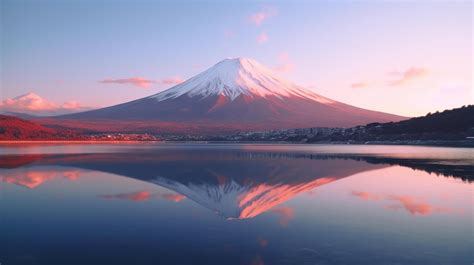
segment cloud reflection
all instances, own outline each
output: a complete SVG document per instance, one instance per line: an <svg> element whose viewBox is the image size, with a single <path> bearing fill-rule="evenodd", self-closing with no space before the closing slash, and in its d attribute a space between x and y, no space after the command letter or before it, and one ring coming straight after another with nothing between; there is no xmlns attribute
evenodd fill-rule
<svg viewBox="0 0 474 265"><path fill-rule="evenodd" d="M363 200L379 200L382 198L379 195L367 192L359 191L352 191L352 195L357 197Z"/></svg>
<svg viewBox="0 0 474 265"><path fill-rule="evenodd" d="M78 180L81 174L81 170L62 170L54 169L56 170L44 169L32 169L30 170L13 170L11 171L7 170L0 172L0 181L2 182L14 184L32 189L36 188L44 183L44 182L62 178L73 181Z"/></svg>
<svg viewBox="0 0 474 265"><path fill-rule="evenodd" d="M105 195L100 195L99 197L106 199L112 199L127 200L135 202L147 201L151 199L164 199L168 201L175 202L179 202L183 201L186 197L183 195L174 193L154 194L148 191L143 190L145 191L139 191L128 193L109 194Z"/></svg>
<svg viewBox="0 0 474 265"><path fill-rule="evenodd" d="M288 207L280 207L272 209L270 211L279 215L280 216L279 223L282 227L287 227L291 219L292 220L294 217L294 211L292 208Z"/></svg>
<svg viewBox="0 0 474 265"><path fill-rule="evenodd" d="M179 202L185 199L187 197L185 196L180 194L166 193L167 194L163 194L160 196L164 199L175 202Z"/></svg>
<svg viewBox="0 0 474 265"><path fill-rule="evenodd" d="M268 245L268 240L267 240L260 236L258 236L257 239L257 241L260 247L264 248L265 247Z"/></svg>
<svg viewBox="0 0 474 265"><path fill-rule="evenodd" d="M256 256L252 258L251 263L250 261L249 265L265 265L265 262L264 264L263 260L260 255L256 255Z"/></svg>
<svg viewBox="0 0 474 265"><path fill-rule="evenodd" d="M413 215L428 215L434 213L450 213L459 212L458 210L450 208L437 206L427 203L422 200L413 197L407 196L398 196L392 195L388 198L397 202L398 204L389 205L385 208L393 210L403 209L407 211Z"/></svg>
<svg viewBox="0 0 474 265"><path fill-rule="evenodd" d="M137 202L142 201L146 201L150 199L151 197L151 193L147 191L139 191L137 192L130 193L126 193L107 195L101 195L100 197L104 198L105 199L121 199L133 201Z"/></svg>
<svg viewBox="0 0 474 265"><path fill-rule="evenodd" d="M435 213L460 213L463 211L455 209L446 207L437 206L429 203L422 199L413 196L401 195L392 195L394 194L385 195L362 191L352 191L351 194L356 197L363 200L370 201L378 201L389 202L390 204L384 206L385 209L392 210L404 210L413 215L429 215Z"/></svg>

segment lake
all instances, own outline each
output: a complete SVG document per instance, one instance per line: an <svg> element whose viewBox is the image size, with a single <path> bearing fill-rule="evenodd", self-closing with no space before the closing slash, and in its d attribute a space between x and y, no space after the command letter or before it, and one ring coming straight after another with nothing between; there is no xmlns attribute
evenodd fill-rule
<svg viewBox="0 0 474 265"><path fill-rule="evenodd" d="M160 144L39 145L0 146L0 261L1 265L20 264L235 264L241 265L327 264L473 264L474 149L409 146L305 145L211 144Z"/></svg>

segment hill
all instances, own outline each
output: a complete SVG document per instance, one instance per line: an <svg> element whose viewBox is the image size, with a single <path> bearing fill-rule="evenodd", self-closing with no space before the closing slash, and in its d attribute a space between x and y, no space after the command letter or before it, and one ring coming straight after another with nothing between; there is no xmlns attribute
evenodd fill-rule
<svg viewBox="0 0 474 265"><path fill-rule="evenodd" d="M29 121L16 117L5 115L0 115L0 140L41 140L64 139L73 139L77 134L71 131L51 128L43 126L35 122Z"/></svg>
<svg viewBox="0 0 474 265"><path fill-rule="evenodd" d="M366 125L347 128L338 128L320 127L280 130L237 134L226 138L226 140L253 141L257 140L264 141L291 141L316 143L321 142L350 142L355 143L376 142L411 143L431 141L452 141L469 140L469 137L474 137L474 105L470 105L441 112L429 113L425 116L413 118L398 122L378 123L370 123Z"/></svg>

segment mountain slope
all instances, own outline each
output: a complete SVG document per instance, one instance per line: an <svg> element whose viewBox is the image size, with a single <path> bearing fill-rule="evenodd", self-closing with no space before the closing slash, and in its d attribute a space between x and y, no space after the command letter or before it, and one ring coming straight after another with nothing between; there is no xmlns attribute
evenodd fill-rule
<svg viewBox="0 0 474 265"><path fill-rule="evenodd" d="M56 117L56 121L63 120L81 121L83 123L98 121L111 123L126 122L128 130L133 130L133 123L147 121L149 127L162 131L174 127L186 127L196 130L212 131L216 129L220 131L230 130L265 129L272 129L298 127L347 127L374 122L398 121L404 118L399 116L362 109L329 99L278 77L270 70L254 60L242 58L224 60L205 71L172 88L151 96L126 103L101 109ZM173 123L166 126L162 123Z"/></svg>
<svg viewBox="0 0 474 265"><path fill-rule="evenodd" d="M25 140L34 140L39 139L44 140L49 139L68 138L74 136L74 134L70 132L46 127L34 122L29 121L15 117L11 116L4 115L0 115L0 140L14 140L18 139Z"/></svg>

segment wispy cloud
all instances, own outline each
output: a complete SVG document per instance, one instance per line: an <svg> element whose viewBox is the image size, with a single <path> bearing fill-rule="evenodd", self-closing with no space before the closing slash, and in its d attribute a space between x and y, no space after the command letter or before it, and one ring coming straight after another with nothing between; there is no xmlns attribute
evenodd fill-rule
<svg viewBox="0 0 474 265"><path fill-rule="evenodd" d="M258 44L262 44L268 41L268 39L269 39L267 34L264 32L260 33L257 37L257 42Z"/></svg>
<svg viewBox="0 0 474 265"><path fill-rule="evenodd" d="M380 195L368 192L360 191L352 191L352 195L359 198L363 200L379 200L383 198Z"/></svg>
<svg viewBox="0 0 474 265"><path fill-rule="evenodd" d="M12 98L6 99L0 102L0 112L14 112L30 114L35 115L55 115L64 114L91 109L92 108L84 106L77 101L69 101L61 104L57 103L51 101L41 97L33 92L29 92L29 93Z"/></svg>
<svg viewBox="0 0 474 265"><path fill-rule="evenodd" d="M184 79L178 76L174 77L171 77L165 78L161 80L157 81L158 83L166 85L174 85L179 84L185 81Z"/></svg>
<svg viewBox="0 0 474 265"><path fill-rule="evenodd" d="M147 79L140 77L130 77L132 78L116 79L107 79L99 81L100 83L117 84L129 84L133 85L137 87L143 88L147 88L151 86L151 84L156 83L156 81Z"/></svg>
<svg viewBox="0 0 474 265"><path fill-rule="evenodd" d="M355 82L357 83L352 83L351 86L353 88L364 88L369 86L369 83L365 82Z"/></svg>
<svg viewBox="0 0 474 265"><path fill-rule="evenodd" d="M388 82L389 87L390 86L397 86L402 85L415 79L417 79L424 76L429 72L426 68L418 67L411 67L404 71L396 71L389 73L391 75L397 77L397 79Z"/></svg>
<svg viewBox="0 0 474 265"><path fill-rule="evenodd" d="M364 88L377 86L381 87L390 86L399 86L404 85L422 77L426 76L429 72L427 68L419 67L410 67L405 70L399 71L400 70L388 72L388 77L389 75L391 80L387 81L385 75L382 79L376 80L378 79L374 79L367 81L365 80L352 83L350 85L351 88Z"/></svg>
<svg viewBox="0 0 474 265"><path fill-rule="evenodd" d="M131 85L142 88L148 88L153 84L174 85L181 83L184 81L181 77L170 77L164 78L160 80L154 80L148 79L141 77L121 78L119 79L106 79L98 81L99 83L114 84L126 84Z"/></svg>
<svg viewBox="0 0 474 265"><path fill-rule="evenodd" d="M295 65L290 58L288 54L289 53L283 52L278 55L278 65L275 67L274 68L275 71L285 73L293 71L295 67Z"/></svg>
<svg viewBox="0 0 474 265"><path fill-rule="evenodd" d="M261 26L265 21L274 16L278 13L277 12L276 8L272 7L267 7L258 12L254 13L249 16L249 21L253 24L257 26Z"/></svg>

